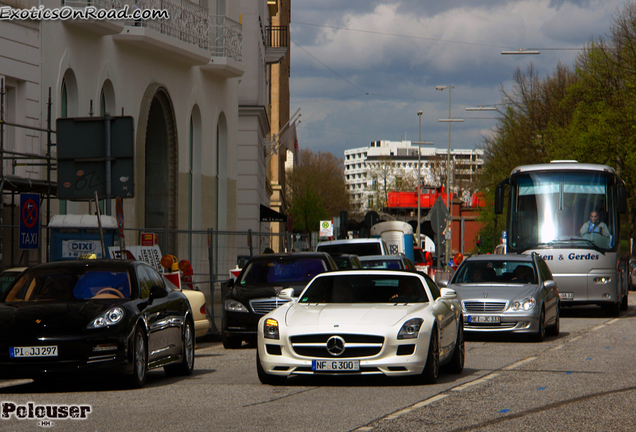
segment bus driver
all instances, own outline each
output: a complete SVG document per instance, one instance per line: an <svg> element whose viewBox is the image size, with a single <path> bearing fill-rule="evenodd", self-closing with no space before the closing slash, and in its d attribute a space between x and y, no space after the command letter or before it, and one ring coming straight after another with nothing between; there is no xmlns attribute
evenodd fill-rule
<svg viewBox="0 0 636 432"><path fill-rule="evenodd" d="M607 225L603 222L599 221L599 217L597 211L592 211L590 214L589 221L584 223L580 230L580 235L582 236L589 233L595 233L600 234L608 238L610 235Z"/></svg>

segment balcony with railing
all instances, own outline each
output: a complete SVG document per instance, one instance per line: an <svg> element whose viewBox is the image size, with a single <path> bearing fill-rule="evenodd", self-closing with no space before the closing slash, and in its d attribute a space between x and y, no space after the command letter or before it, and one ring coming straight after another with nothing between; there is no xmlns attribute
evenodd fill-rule
<svg viewBox="0 0 636 432"><path fill-rule="evenodd" d="M288 51L288 26L266 26L265 29L266 51L266 63L268 64L279 63Z"/></svg>
<svg viewBox="0 0 636 432"><path fill-rule="evenodd" d="M70 19L62 21L68 25L82 28L101 35L110 35L120 33L124 28L125 22L121 20L84 19ZM115 9L122 9L125 4L123 0L87 0L83 1L67 0L62 0L61 5L77 9L84 9L88 7L93 7L97 9L104 9L108 10Z"/></svg>
<svg viewBox="0 0 636 432"><path fill-rule="evenodd" d="M224 16L209 15L210 24L208 34L208 38L210 42L209 49L212 55L210 62L206 65L201 66L201 70L211 71L226 77L237 77L243 75L245 69L242 60L242 25Z"/></svg>

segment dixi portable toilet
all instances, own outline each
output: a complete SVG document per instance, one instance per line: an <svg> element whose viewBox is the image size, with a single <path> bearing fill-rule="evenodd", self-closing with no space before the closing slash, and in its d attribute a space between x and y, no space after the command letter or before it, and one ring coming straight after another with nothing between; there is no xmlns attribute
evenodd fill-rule
<svg viewBox="0 0 636 432"><path fill-rule="evenodd" d="M51 234L50 253L51 261L68 260L74 260L83 254L93 253L99 258L108 258L108 248L115 245L118 227L116 217L103 215L100 219L103 231L104 241L106 249L105 254L102 248L97 215L55 215L50 221L49 226Z"/></svg>

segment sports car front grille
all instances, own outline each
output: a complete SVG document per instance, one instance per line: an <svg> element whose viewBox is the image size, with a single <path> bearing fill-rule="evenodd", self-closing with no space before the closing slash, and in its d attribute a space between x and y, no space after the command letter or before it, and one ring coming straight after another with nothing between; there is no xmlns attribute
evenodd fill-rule
<svg viewBox="0 0 636 432"><path fill-rule="evenodd" d="M291 300L284 300L277 297L272 298L251 300L250 299L249 303L252 310L255 314L265 315L275 309L290 301Z"/></svg>
<svg viewBox="0 0 636 432"><path fill-rule="evenodd" d="M342 334L338 335L330 334L314 334L312 335L306 335L294 336L290 338L293 349L297 355L315 358L359 358L375 356L381 352L385 337L372 335L354 335ZM341 355L337 356L332 355L327 349L327 341L333 336L340 336L345 342L344 351Z"/></svg>
<svg viewBox="0 0 636 432"><path fill-rule="evenodd" d="M484 312L501 312L505 310L506 302L498 302L476 301L464 301L463 305L466 311L471 312L477 313Z"/></svg>

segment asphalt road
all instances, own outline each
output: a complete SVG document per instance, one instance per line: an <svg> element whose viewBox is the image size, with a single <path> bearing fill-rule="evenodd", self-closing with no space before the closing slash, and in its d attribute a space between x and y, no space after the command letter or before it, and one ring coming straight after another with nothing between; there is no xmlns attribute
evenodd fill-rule
<svg viewBox="0 0 636 432"><path fill-rule="evenodd" d="M225 350L220 344L199 341L196 352L195 373L189 378L169 378L160 370L149 373L146 387L140 390L126 390L116 382L104 380L58 381L42 384L27 380L1 381L0 430L131 431L352 431L636 431L636 376L633 365L636 346L636 294L628 310L615 319L604 316L599 307L563 309L560 337L549 337L542 343L532 343L521 337L470 337L466 344L466 367L462 375L442 375L436 385L415 385L409 380L389 380L381 377L333 379L301 377L288 380L288 385L279 387L261 385L255 372L255 348L247 346L237 350ZM47 423L37 419L2 418L3 410L23 406L27 409L31 406L89 406L85 419L57 419Z"/></svg>

